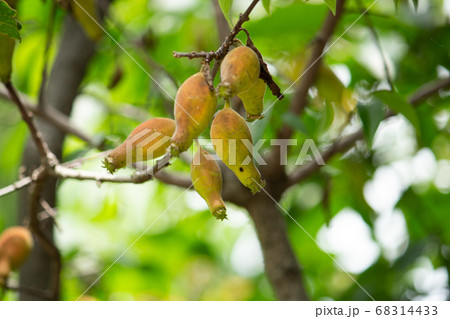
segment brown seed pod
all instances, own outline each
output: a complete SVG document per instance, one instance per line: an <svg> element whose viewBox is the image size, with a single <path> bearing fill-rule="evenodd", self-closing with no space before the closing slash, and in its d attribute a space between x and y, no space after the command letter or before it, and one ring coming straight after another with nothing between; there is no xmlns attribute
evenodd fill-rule
<svg viewBox="0 0 450 319"><path fill-rule="evenodd" d="M142 123L134 129L123 143L109 153L103 162L105 168L112 173L119 169L124 167L127 165L135 162L151 160L164 155L170 144L170 139L175 130L175 121L167 118L152 118Z"/></svg>
<svg viewBox="0 0 450 319"><path fill-rule="evenodd" d="M191 166L191 176L194 188L198 193L207 203L212 215L221 220L226 219L226 207L221 196L222 186L222 177L220 168L214 159L210 157L209 153L199 146L199 148L193 159Z"/></svg>
<svg viewBox="0 0 450 319"><path fill-rule="evenodd" d="M260 65L258 57L254 51L250 48L245 46L240 46L232 50L226 55L221 64L221 82L219 85L219 92L223 97L228 98L248 90L254 86L259 77L260 71Z"/></svg>
<svg viewBox="0 0 450 319"><path fill-rule="evenodd" d="M187 150L191 146L194 139L200 135L200 133L208 127L216 110L217 104L217 99L213 91L210 90L208 84L205 79L203 71L200 71L187 79L180 87L176 95L174 113L175 113L176 129L172 138L171 149L172 155L176 156L180 153Z"/></svg>
<svg viewBox="0 0 450 319"><path fill-rule="evenodd" d="M265 183L262 179L259 171L256 167L253 161L253 146L251 134L245 121L239 114L227 106L216 114L211 127L211 138L217 154L225 164L231 169L241 182L245 186L249 188L253 194L259 192L261 188L265 186Z"/></svg>
<svg viewBox="0 0 450 319"><path fill-rule="evenodd" d="M253 122L254 120L261 119L265 116L261 115L264 105L264 97L266 90L266 83L262 79L258 79L253 87L246 91L237 95L242 101L242 102L246 111L246 120L249 122Z"/></svg>
<svg viewBox="0 0 450 319"><path fill-rule="evenodd" d="M30 232L27 228L19 226L11 227L7 229L1 234L0 239L0 258L4 263L7 259L9 266L10 270L14 270L19 268L28 257L32 249L33 245L33 241L32 236Z"/></svg>

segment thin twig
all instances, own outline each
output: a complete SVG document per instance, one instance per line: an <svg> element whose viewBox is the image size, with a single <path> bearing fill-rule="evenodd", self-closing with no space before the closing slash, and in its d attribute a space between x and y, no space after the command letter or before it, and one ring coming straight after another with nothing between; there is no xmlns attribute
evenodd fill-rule
<svg viewBox="0 0 450 319"><path fill-rule="evenodd" d="M281 91L280 87L276 84L271 75L268 69L268 67L266 63L263 58L262 54L260 52L254 44L249 33L246 29L242 28L241 30L245 32L247 36L247 39L246 46L249 47L254 50L257 55L259 59L260 65L260 78L263 79L271 91L273 95L277 97L278 100L283 100L284 96L281 92Z"/></svg>
<svg viewBox="0 0 450 319"><path fill-rule="evenodd" d="M154 178L166 184L176 186L183 188L188 188L190 187L192 183L191 178L182 174L177 173L177 174L170 173L165 170L160 170L154 174ZM138 162L130 165L138 171L143 171L147 170L148 166L145 162Z"/></svg>
<svg viewBox="0 0 450 319"><path fill-rule="evenodd" d="M321 153L321 157L325 163L331 159L335 155L339 153L344 153L353 147L357 141L363 139L364 135L363 129L359 129L357 132L338 139L333 142L331 146ZM410 96L409 101L412 105L416 106L418 105L427 98L438 93L442 89L450 87L450 78L441 80L426 84L421 87L414 93ZM320 169L321 165L315 160L300 167L291 173L286 184L286 188L296 184L304 180ZM388 113L386 117L389 117L395 115L394 113Z"/></svg>
<svg viewBox="0 0 450 319"><path fill-rule="evenodd" d="M290 104L290 112L297 114L302 113L307 103L308 91L313 84L321 64L321 58L326 45L333 34L339 20L342 15L343 10L344 0L337 0L336 5L336 14L334 15L330 12L327 16L320 31L313 41L313 46L311 55L307 63L306 63L301 81L295 92L294 96ZM292 134L292 129L286 125L283 130L279 134L278 138L289 138Z"/></svg>
<svg viewBox="0 0 450 319"><path fill-rule="evenodd" d="M242 27L243 23L249 20L249 16L252 11L256 5L260 0L253 0L251 4L243 14L240 14L239 18L237 22L231 31L222 44L216 52L215 61L212 70L212 78L216 78L215 77L219 69L220 64L223 59L228 52L231 45L232 45L233 41L236 36L240 31Z"/></svg>
<svg viewBox="0 0 450 319"><path fill-rule="evenodd" d="M90 180L99 182L126 183L135 183L137 184L145 182L152 179L154 175L163 168L170 164L171 154L167 153L153 166L148 168L146 171L138 172L132 175L122 176L116 176L108 174L104 174L82 170L77 170L66 167L62 165L56 165L51 173L57 177L64 178L82 180Z"/></svg>
<svg viewBox="0 0 450 319"><path fill-rule="evenodd" d="M18 94L23 105L35 115L53 125L63 132L73 135L79 138L87 143L92 147L100 149L104 148L103 141L96 142L89 136L73 125L65 114L64 114L50 105L48 105L41 109L30 101L28 97L23 94ZM0 87L0 98L4 98L11 101L8 91Z"/></svg>
<svg viewBox="0 0 450 319"><path fill-rule="evenodd" d="M178 58L185 57L190 59L195 58L204 58L208 62L214 59L215 61L212 69L212 73L211 77L214 79L219 69L220 64L223 59L228 52L233 43L236 36L241 30L243 23L249 20L249 15L260 0L253 0L252 2L243 14L240 14L239 18L237 22L231 31L225 39L221 45L216 51L204 52L205 51L197 52L192 52L186 53L173 51L174 57Z"/></svg>
<svg viewBox="0 0 450 319"><path fill-rule="evenodd" d="M384 70L386 79L388 82L391 91L395 91L395 88L391 73L390 73L386 57L382 48L380 40L375 28L369 15L365 14L367 10L364 6L361 0L358 0L358 5L363 16L366 22L366 24L372 36L383 62Z"/></svg>
<svg viewBox="0 0 450 319"><path fill-rule="evenodd" d="M4 187L0 189L0 197L4 196L10 193L14 192L30 185L33 181L31 177L27 176L19 180L8 186Z"/></svg>
<svg viewBox="0 0 450 319"><path fill-rule="evenodd" d="M207 52L203 51L197 52L194 51L186 53L184 52L180 52L174 51L173 53L173 57L178 58L185 58L192 59L197 58L208 59L210 60L216 56L216 53L213 51Z"/></svg>
<svg viewBox="0 0 450 319"><path fill-rule="evenodd" d="M41 198L39 201L39 202L41 206L44 210L38 213L38 216L39 220L43 220L48 218L52 218L51 219L56 228L60 231L61 231L61 227L59 225L56 220L56 214L57 216L55 209L51 207L47 201L45 199Z"/></svg>
<svg viewBox="0 0 450 319"><path fill-rule="evenodd" d="M326 45L333 34L342 14L344 5L344 0L337 0L336 5L336 13L329 12L320 30L314 39L313 42L312 52L305 66L301 76L301 80L295 91L294 95L291 101L290 100L289 112L298 115L302 113L307 104L308 92L311 86L313 85L321 64L321 60ZM281 149L278 147L273 147L268 157L269 162L273 164L268 177L272 176L276 177L284 173L284 167L280 165L279 161ZM293 129L285 124L278 132L276 137L279 139L289 139L293 133Z"/></svg>
<svg viewBox="0 0 450 319"><path fill-rule="evenodd" d="M31 112L27 109L25 107L22 103L12 83L8 82L4 84L7 89L11 99L17 106L21 114L23 119L26 123L30 131L33 140L40 154L41 158L43 164L50 166L57 165L58 161L56 157L50 150L35 122Z"/></svg>

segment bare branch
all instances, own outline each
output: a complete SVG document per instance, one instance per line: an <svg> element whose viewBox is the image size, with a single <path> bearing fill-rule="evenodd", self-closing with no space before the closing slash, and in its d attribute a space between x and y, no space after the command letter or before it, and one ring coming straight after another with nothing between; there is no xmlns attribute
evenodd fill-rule
<svg viewBox="0 0 450 319"><path fill-rule="evenodd" d="M333 33L342 14L343 8L344 0L337 0L336 5L336 14L329 12L318 34L314 40L311 56L305 66L300 82L290 103L290 112L297 114L302 113L307 103L308 91L314 82L321 63L321 59L324 53L323 52L326 45ZM289 138L292 134L292 129L285 125L278 135L278 138Z"/></svg>
<svg viewBox="0 0 450 319"><path fill-rule="evenodd" d="M263 79L271 91L273 95L277 97L278 100L283 100L284 96L281 92L281 91L280 87L276 84L271 75L268 69L268 67L262 56L260 52L254 44L249 33L246 29L242 28L242 32L243 30L245 32L247 36L247 40L246 45L247 46L254 50L257 55L259 59L260 65L260 74L259 78Z"/></svg>
<svg viewBox="0 0 450 319"><path fill-rule="evenodd" d="M53 125L63 132L73 135L88 143L91 146L99 149L103 148L102 142L96 142L90 137L86 134L77 128L69 121L68 117L58 110L49 105L43 108L42 109L30 102L26 96L22 94L18 94L21 100L23 105L35 115L45 120L49 123ZM0 98L11 100L10 96L6 90L0 87Z"/></svg>
<svg viewBox="0 0 450 319"><path fill-rule="evenodd" d="M154 176L155 178L164 183L170 185L177 186L183 188L188 188L191 186L192 182L190 178L186 176L180 174L176 174L170 173L166 171L158 171Z"/></svg>
<svg viewBox="0 0 450 319"><path fill-rule="evenodd" d="M260 0L253 0L252 2L243 14L240 14L239 18L237 22L231 31L220 46L217 51L203 52L205 51L197 52L183 53L174 51L173 54L175 58L185 57L190 59L195 58L204 58L206 62L208 62L215 58L215 61L212 71L212 78L214 79L219 69L220 63L227 53L233 42L236 36L241 30L243 23L249 20L249 16L252 11L256 5Z"/></svg>
<svg viewBox="0 0 450 319"><path fill-rule="evenodd" d="M173 53L173 57L178 58L184 58L184 57L189 59L200 58L206 59L210 60L216 56L216 54L214 51L206 52L205 51L195 52L195 51L187 53L174 51Z"/></svg>
<svg viewBox="0 0 450 319"><path fill-rule="evenodd" d="M448 78L439 80L423 85L410 96L410 103L414 105L417 105L421 103L428 98L436 94L441 90L450 87L450 77Z"/></svg>
<svg viewBox="0 0 450 319"><path fill-rule="evenodd" d="M357 141L363 139L364 133L362 129L359 129L358 131L350 135L338 139L328 148L321 154L322 158L325 162L329 161L333 156L339 153L344 153L353 147ZM429 97L436 94L441 90L450 86L450 78L439 80L434 82L425 84L409 97L409 101L412 105L416 106ZM287 188L304 180L319 170L321 166L315 160L298 168L298 169L291 173L288 179L286 187ZM386 117L390 117L396 114L389 112Z"/></svg>
<svg viewBox="0 0 450 319"><path fill-rule="evenodd" d="M10 193L14 192L30 185L33 181L31 177L27 176L28 177L23 178L18 181L17 181L10 185L0 189L0 197L4 196Z"/></svg>
<svg viewBox="0 0 450 319"><path fill-rule="evenodd" d="M243 14L240 14L239 18L237 22L229 34L225 39L222 44L216 52L215 62L213 66L212 73L212 78L216 78L215 77L219 69L220 64L223 59L224 58L233 42L233 41L236 36L240 31L242 27L243 23L249 20L249 16L252 11L256 5L260 0L253 0L251 4Z"/></svg>
<svg viewBox="0 0 450 319"><path fill-rule="evenodd" d="M82 170L77 170L66 167L62 165L56 165L51 173L56 176L62 178L74 179L81 180L90 180L99 182L126 183L142 183L152 179L154 175L163 168L168 165L171 158L171 153L167 153L153 166L144 171L138 172L133 175L129 176L116 176L112 175L93 172Z"/></svg>
<svg viewBox="0 0 450 319"><path fill-rule="evenodd" d="M35 122L31 112L23 105L15 89L11 82L5 83L6 90L7 89L11 99L17 106L21 114L23 119L26 123L31 133L32 138L40 154L42 163L46 165L50 166L57 165L58 161L56 157L50 150L47 144L43 139L43 137Z"/></svg>
<svg viewBox="0 0 450 319"><path fill-rule="evenodd" d="M342 15L344 0L337 0L336 5L336 14L329 12L323 24L321 29L314 39L311 56L306 64L302 73L300 83L296 89L289 108L290 112L297 115L302 113L307 104L308 92L314 82L321 63L321 59L324 53L324 48L331 37ZM284 168L280 165L278 160L280 157L280 148L274 146L268 157L268 161L273 168L267 173L271 176L265 176L268 178L275 177L283 174ZM288 126L283 126L277 134L277 139L288 139L293 133L293 129Z"/></svg>
<svg viewBox="0 0 450 319"><path fill-rule="evenodd" d="M380 40L375 28L369 15L365 13L368 11L367 10L364 6L361 0L358 0L357 2L361 12L366 22L366 24L371 34L377 48L381 56L383 63L384 70L386 79L388 81L390 88L390 90L395 90L394 82L393 81L391 74L388 67L387 60L383 51Z"/></svg>

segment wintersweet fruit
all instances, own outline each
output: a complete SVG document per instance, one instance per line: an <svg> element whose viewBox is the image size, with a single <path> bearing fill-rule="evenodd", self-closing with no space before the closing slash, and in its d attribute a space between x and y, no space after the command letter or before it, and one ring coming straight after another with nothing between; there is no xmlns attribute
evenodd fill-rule
<svg viewBox="0 0 450 319"><path fill-rule="evenodd" d="M152 118L142 123L133 130L123 143L109 153L103 162L105 168L112 174L117 170L124 167L128 164L136 162L145 161L157 158L165 154L170 144L170 140L175 130L175 121L167 118Z"/></svg>
<svg viewBox="0 0 450 319"><path fill-rule="evenodd" d="M174 112L176 124L176 129L171 141L171 152L173 156L177 156L182 152L186 151L192 144L194 139L198 137L202 131L208 127L216 110L217 104L217 99L213 91L211 91L205 79L203 71L200 71L187 79L180 87L176 95Z"/></svg>
<svg viewBox="0 0 450 319"><path fill-rule="evenodd" d="M244 119L227 104L225 108L218 112L213 121L211 128L211 137L213 145L217 154L227 167L231 169L243 185L250 189L253 194L259 192L261 188L265 186L265 181L261 179L261 175L256 167L253 160L253 147L252 136Z"/></svg>
<svg viewBox="0 0 450 319"><path fill-rule="evenodd" d="M228 98L249 90L254 86L260 75L260 63L257 55L251 48L244 46L240 46L235 48L228 53L222 61L220 70L221 76L221 82L219 85L219 92L223 97Z"/></svg>
<svg viewBox="0 0 450 319"><path fill-rule="evenodd" d="M198 150L194 156L191 165L191 176L194 188L197 192L206 202L213 216L214 216L218 219L222 220L226 218L226 209L225 204L221 196L222 186L222 178L221 171L216 161L210 156L208 152L199 146Z"/></svg>
<svg viewBox="0 0 450 319"><path fill-rule="evenodd" d="M0 236L0 277L4 278L8 277L9 272L18 269L23 264L28 257L33 247L33 241L31 233L27 228L19 226L7 228Z"/></svg>
<svg viewBox="0 0 450 319"><path fill-rule="evenodd" d="M237 95L242 101L242 102L246 111L246 121L251 122L258 119L262 119L264 116L260 114L263 112L264 97L266 90L266 83L262 79L258 79L253 87L246 91Z"/></svg>

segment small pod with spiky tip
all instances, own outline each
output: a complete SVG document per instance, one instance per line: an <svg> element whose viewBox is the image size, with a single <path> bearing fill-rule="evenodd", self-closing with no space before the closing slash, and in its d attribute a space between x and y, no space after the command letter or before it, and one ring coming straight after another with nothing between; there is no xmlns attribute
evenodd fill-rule
<svg viewBox="0 0 450 319"><path fill-rule="evenodd" d="M246 91L252 88L258 79L260 74L260 63L257 55L251 48L244 46L240 46L235 48L228 53L222 61L220 70L221 76L221 82L218 88L219 94L225 98L229 98Z"/></svg>
<svg viewBox="0 0 450 319"><path fill-rule="evenodd" d="M264 97L266 90L266 83L262 79L258 79L253 87L246 91L238 94L238 96L242 101L243 104L246 111L246 121L251 122L258 119L262 119L264 116L262 115L263 109Z"/></svg>
<svg viewBox="0 0 450 319"><path fill-rule="evenodd" d="M176 124L176 129L171 141L171 155L176 156L185 151L192 145L194 139L198 137L210 124L217 107L217 99L213 90L211 91L205 78L203 70L188 78L179 88L176 95L175 102L174 112Z"/></svg>
<svg viewBox="0 0 450 319"><path fill-rule="evenodd" d="M252 194L259 192L261 188L265 186L265 181L262 179L259 171L256 167L253 160L253 146L252 137L248 127L244 119L239 114L229 107L228 101L226 103L225 108L218 112L215 117L211 126L211 137L213 145L217 154L227 167L231 169L238 178L242 184L251 190Z"/></svg>
<svg viewBox="0 0 450 319"><path fill-rule="evenodd" d="M112 174L117 170L135 162L145 161L157 158L165 154L170 144L171 137L175 130L175 121L167 118L152 118L142 123L134 129L123 143L109 153L103 162L105 168Z"/></svg>
<svg viewBox="0 0 450 319"><path fill-rule="evenodd" d="M0 281L6 281L10 271L18 269L25 261L28 257L33 247L33 241L31 233L27 228L19 226L7 228L0 236Z"/></svg>
<svg viewBox="0 0 450 319"><path fill-rule="evenodd" d="M194 156L191 165L191 176L194 188L197 192L206 202L213 216L221 220L226 219L226 209L225 204L221 196L222 186L222 178L221 171L216 161L211 157L209 153L198 145L198 150Z"/></svg>

